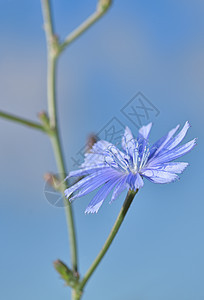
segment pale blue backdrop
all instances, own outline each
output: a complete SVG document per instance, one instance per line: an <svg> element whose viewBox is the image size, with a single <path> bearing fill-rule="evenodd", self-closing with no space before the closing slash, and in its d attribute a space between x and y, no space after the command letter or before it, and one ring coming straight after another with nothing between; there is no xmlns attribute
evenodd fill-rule
<svg viewBox="0 0 204 300"><path fill-rule="evenodd" d="M189 120L192 126L185 141L198 137L198 146L182 160L191 163L179 182L167 185L155 185L147 181L135 200L119 233L105 258L86 287L84 300L125 300L204 300L203 282L204 274L204 246L203 155L204 151L203 132L204 89L203 85L204 71L204 2L200 0L176 0L155 1L145 0L129 1L116 0L107 15L72 45L60 58L58 77L58 99L60 124L66 160L69 169L73 169L72 158L84 144L89 133L99 131L114 117L130 127L136 135L137 129L122 113L121 108L140 90L161 113L154 119L154 124L151 135L151 142L179 123ZM56 166L48 138L41 133L0 119L0 164L1 168L0 193L1 200L0 221L1 242L0 253L0 298L5 300L18 299L34 300L39 299L70 299L69 292L53 268L52 261L59 258L69 264L69 255L68 242L64 211L50 205L44 196L43 190L44 186L43 174L48 171L56 172ZM39 111L46 108L46 49L40 1L26 0L0 0L0 105L1 109L35 120ZM80 273L84 273L100 249L120 209L125 194L111 205L106 201L97 215L83 215L90 196L79 199L73 204L77 223L77 236L80 260ZM95 10L96 0L78 1L54 0L53 5L56 28L62 38Z"/></svg>

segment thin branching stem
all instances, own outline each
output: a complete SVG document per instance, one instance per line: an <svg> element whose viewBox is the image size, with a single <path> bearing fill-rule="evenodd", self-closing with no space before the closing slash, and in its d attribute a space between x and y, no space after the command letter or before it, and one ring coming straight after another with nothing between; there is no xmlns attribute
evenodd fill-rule
<svg viewBox="0 0 204 300"><path fill-rule="evenodd" d="M55 33L51 8L49 0L42 0L42 5L44 20L45 34L46 32L48 63L47 83L48 103L48 111L50 126L54 133L51 137L53 147L58 168L58 169L61 174L61 180L66 173L65 162L63 156L59 132L58 127L57 116L56 93L56 73L57 61L61 52L77 38L82 34L104 14L110 6L111 2L110 0L99 0L99 4L97 10L83 23L75 30L60 44L57 36ZM66 187L65 182L62 186L62 193L64 200L65 205L69 236L71 252L72 267L74 272L78 272L77 251L76 238L74 222L72 209L68 201L64 196L64 191ZM81 298L81 290L77 289L72 290L72 299L77 300Z"/></svg>
<svg viewBox="0 0 204 300"><path fill-rule="evenodd" d="M57 119L56 84L56 76L57 62L61 52L92 25L103 16L110 6L112 1L110 0L99 0L97 10L74 31L66 37L64 41L60 43L56 34L55 33L51 8L50 0L41 0L44 20L44 27L46 35L47 47L48 68L47 73L47 87L48 109L48 117L47 119L48 123L39 124L4 112L0 112L0 117L46 132L50 136L54 152L59 173L60 173L60 179L63 180L66 172L65 162L62 149ZM65 181L61 186L61 192L64 200L69 236L71 255L72 269L75 274L78 272L78 265L77 252L76 237L73 214L69 201L64 196L64 191L67 187ZM76 289L72 290L72 299L76 300L81 299L82 289ZM83 281L83 287L93 271L89 272L88 277L86 275Z"/></svg>
<svg viewBox="0 0 204 300"><path fill-rule="evenodd" d="M61 52L70 44L80 36L89 28L102 17L110 6L111 5L111 1L105 9L98 9L90 16L78 27L67 36L64 41L60 46L59 51Z"/></svg>
<svg viewBox="0 0 204 300"><path fill-rule="evenodd" d="M120 227L132 202L138 190L134 191L132 191L130 190L127 195L123 205L121 209L109 235L106 241L101 250L92 264L85 275L81 282L79 286L79 289L83 290L84 287L91 276L97 267L108 250Z"/></svg>
<svg viewBox="0 0 204 300"><path fill-rule="evenodd" d="M47 40L48 62L47 83L48 105L48 111L49 115L50 125L54 133L51 138L52 143L57 164L58 170L60 174L60 179L63 180L65 176L66 172L65 161L63 155L58 127L57 118L56 93L56 71L58 54L57 50L58 44L55 33L54 32L54 28L50 2L49 0L42 0L42 5L44 18L46 38ZM65 207L66 216L68 228L71 253L72 268L75 273L78 269L77 258L77 253L76 236L72 209L70 204L64 196L64 191L66 188L66 184L64 183L61 190L63 196Z"/></svg>
<svg viewBox="0 0 204 300"><path fill-rule="evenodd" d="M98 20L103 16L110 6L113 0L98 0L98 5L96 11L89 17L77 28L66 37L64 41L60 43L54 29L53 18L51 9L50 0L42 0L42 6L47 45L48 68L47 75L47 87L48 109L48 117L41 115L42 125L26 119L3 112L0 112L0 117L19 123L26 126L40 130L47 133L51 139L58 169L60 175L60 179L63 180L66 173L65 161L63 155L57 119L56 90L56 75L57 61L62 51L89 28ZM67 187L65 181L61 186L61 192L64 200L67 222L70 242L72 266L73 272L77 273L78 269L77 256L76 236L73 215L72 209L68 200L64 196L64 191ZM83 280L80 287L84 287L85 283L89 278L104 255L107 249L102 256L98 259L98 263L93 263L93 264ZM82 289L76 289L72 290L72 299L79 300L82 294ZM45 121L44 117L48 118ZM112 243L112 240L108 242ZM110 243L107 248L108 250Z"/></svg>
<svg viewBox="0 0 204 300"><path fill-rule="evenodd" d="M20 117L4 112L0 111L0 117L6 119L10 121L16 122L22 125L24 125L35 129L40 130L44 132L46 132L46 130L43 125L37 123Z"/></svg>

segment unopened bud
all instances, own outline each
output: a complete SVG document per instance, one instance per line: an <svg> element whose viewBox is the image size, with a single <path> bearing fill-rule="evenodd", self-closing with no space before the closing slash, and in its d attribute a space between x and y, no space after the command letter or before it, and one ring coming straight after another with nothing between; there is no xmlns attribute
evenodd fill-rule
<svg viewBox="0 0 204 300"><path fill-rule="evenodd" d="M91 134L88 136L87 143L86 152L89 152L92 148L93 146L98 140L97 136L95 134Z"/></svg>
<svg viewBox="0 0 204 300"><path fill-rule="evenodd" d="M56 270L60 275L62 279L66 282L66 284L72 287L75 286L78 280L78 277L74 276L73 272L60 260L57 260L53 263Z"/></svg>
<svg viewBox="0 0 204 300"><path fill-rule="evenodd" d="M43 112L38 113L38 117L40 120L45 130L49 133L51 133L49 118L46 112L42 111Z"/></svg>
<svg viewBox="0 0 204 300"><path fill-rule="evenodd" d="M49 173L45 173L44 176L44 180L51 186L56 190L60 190L60 180L53 174Z"/></svg>
<svg viewBox="0 0 204 300"><path fill-rule="evenodd" d="M46 112L42 111L38 113L38 117L42 122L44 124L49 124L49 119Z"/></svg>
<svg viewBox="0 0 204 300"><path fill-rule="evenodd" d="M112 0L99 0L98 3L98 10L104 12L111 6L112 2Z"/></svg>

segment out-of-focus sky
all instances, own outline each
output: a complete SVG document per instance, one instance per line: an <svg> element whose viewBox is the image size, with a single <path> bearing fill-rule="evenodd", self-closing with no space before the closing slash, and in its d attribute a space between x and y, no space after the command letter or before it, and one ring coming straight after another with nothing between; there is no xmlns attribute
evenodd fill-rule
<svg viewBox="0 0 204 300"><path fill-rule="evenodd" d="M204 80L204 2L200 0L128 1L116 0L107 15L96 24L64 52L60 59L58 73L58 101L60 126L66 160L69 170L74 168L72 158L76 158L87 137L90 132L99 132L114 117L124 125L128 125L136 136L137 130L135 124L120 111L136 93L141 92L160 112L153 120L154 124L151 134L151 142L156 139L178 124L183 125L187 119L192 125L185 141L198 137L198 146L181 161L188 161L190 165L181 177L180 181L167 185L156 185L146 181L144 187L138 194L114 243L85 289L84 300L88 299L169 300L175 299L186 300L204 300L203 284L204 272L204 246L203 157L204 145L203 140ZM48 171L56 172L56 167L50 143L47 137L41 133L0 119L0 163L1 167L0 196L1 205L0 216L1 248L0 253L0 297L5 300L16 299L69 299L69 290L65 287L53 268L52 261L59 258L69 264L69 251L64 209L50 206L43 193L44 185L43 174ZM46 109L46 49L40 1L22 0L0 0L0 109L37 121L37 112ZM83 275L103 244L122 205L125 193L110 206L107 200L96 215L83 215L91 196L76 200L73 204L77 228L80 271ZM62 39L94 11L96 4L94 0L78 1L52 0L56 31ZM142 124L148 123L154 116L142 117Z"/></svg>

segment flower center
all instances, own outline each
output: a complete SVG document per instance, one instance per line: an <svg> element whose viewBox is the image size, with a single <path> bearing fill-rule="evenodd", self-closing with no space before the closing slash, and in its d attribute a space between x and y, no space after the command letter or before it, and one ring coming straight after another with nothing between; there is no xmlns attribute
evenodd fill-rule
<svg viewBox="0 0 204 300"><path fill-rule="evenodd" d="M132 154L132 160L129 161L133 163L131 164L130 165L130 169L133 174L137 174L136 173L141 171L141 170L146 164L147 163L150 152L148 147L147 146L139 145L140 146L136 145L138 146L134 148Z"/></svg>
<svg viewBox="0 0 204 300"><path fill-rule="evenodd" d="M134 174L138 173L146 164L147 163L150 152L148 146L143 143L139 144L137 140L133 139L127 143L126 144L126 154L125 154L119 150L119 149L114 146L110 146L105 152L104 159L105 164L107 164L112 168L119 170L128 174L130 172Z"/></svg>

